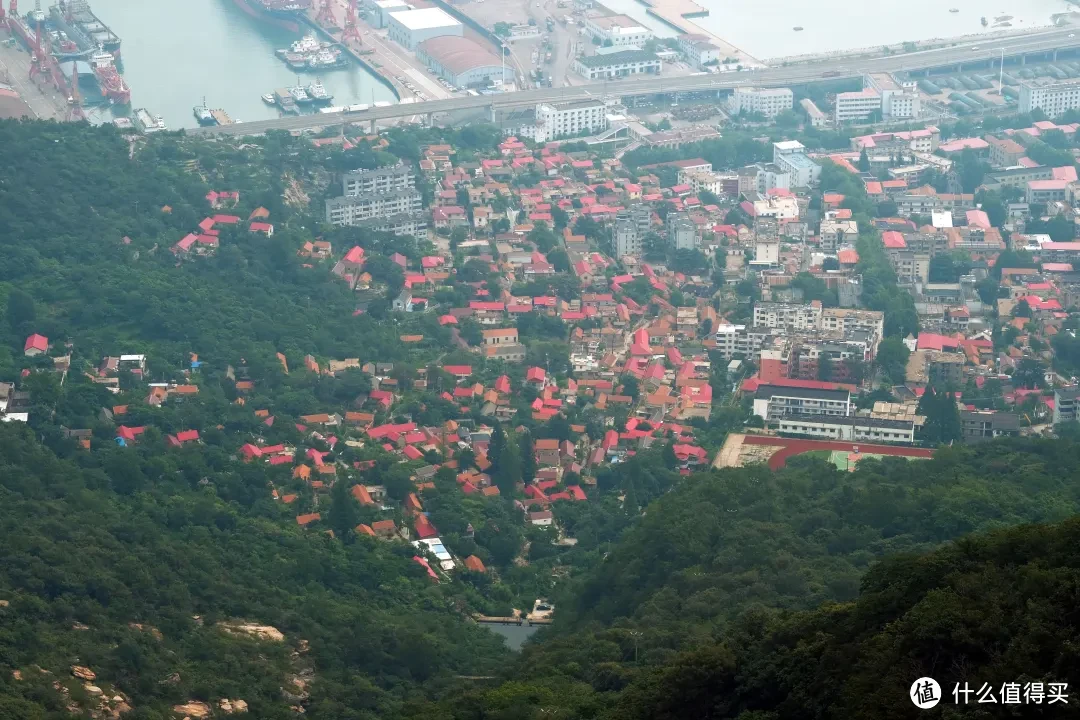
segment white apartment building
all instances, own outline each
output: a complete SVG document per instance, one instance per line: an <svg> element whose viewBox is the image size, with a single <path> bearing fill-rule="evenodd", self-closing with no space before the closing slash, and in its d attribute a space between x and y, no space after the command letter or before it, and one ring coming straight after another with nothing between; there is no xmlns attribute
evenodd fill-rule
<svg viewBox="0 0 1080 720"><path fill-rule="evenodd" d="M1019 100L1019 112L1028 113L1036 109L1040 109L1050 117L1058 117L1068 110L1080 107L1080 80L1074 79L1061 82L1038 86L1025 82L1020 83Z"/></svg>
<svg viewBox="0 0 1080 720"><path fill-rule="evenodd" d="M823 311L821 317L821 330L848 333L860 331L868 333L877 338L882 338L884 330L884 312L878 311L844 308L828 308Z"/></svg>
<svg viewBox="0 0 1080 720"><path fill-rule="evenodd" d="M843 418L853 415L853 407L848 390L834 390L784 387L769 385L760 385L753 401L753 412L767 421L776 421L789 416L805 417L814 416L820 419L829 418Z"/></svg>
<svg viewBox="0 0 1080 720"><path fill-rule="evenodd" d="M616 257L621 258L628 255L637 256L642 253L642 238L635 223L629 219L621 219L616 222L613 238Z"/></svg>
<svg viewBox="0 0 1080 720"><path fill-rule="evenodd" d="M372 218L384 218L405 213L416 213L422 209L422 197L418 190L411 188L386 192L373 192L352 196L332 198L326 201L326 219L328 223L339 225L355 225L362 221Z"/></svg>
<svg viewBox="0 0 1080 720"><path fill-rule="evenodd" d="M842 247L855 244L858 238L858 228L856 220L844 220L826 219L821 222L819 233L820 249L827 252L833 252Z"/></svg>
<svg viewBox="0 0 1080 720"><path fill-rule="evenodd" d="M518 133L539 142L545 142L550 139L578 134L584 132L592 134L606 129L606 107L602 102L585 100L558 104L538 104L535 111L536 117L536 124L523 127Z"/></svg>
<svg viewBox="0 0 1080 720"><path fill-rule="evenodd" d="M778 328L800 330L815 330L821 328L822 308L819 302L803 304L785 303L772 303L764 302L755 304L753 315L753 327Z"/></svg>
<svg viewBox="0 0 1080 720"><path fill-rule="evenodd" d="M727 104L733 115L743 111L750 113L759 112L771 119L782 112L793 109L793 92L788 88L778 88L770 89L746 87L736 87Z"/></svg>
<svg viewBox="0 0 1080 720"><path fill-rule="evenodd" d="M697 248L697 227L685 212L670 212L667 217L668 244L675 250L692 250Z"/></svg>
<svg viewBox="0 0 1080 720"><path fill-rule="evenodd" d="M778 221L795 220L799 219L799 210L796 198L776 196L754 202L754 213L756 218L772 218Z"/></svg>
<svg viewBox="0 0 1080 720"><path fill-rule="evenodd" d="M870 90L839 93L836 97L834 112L834 124L839 125L846 123L867 119L876 112L880 112L882 108L881 96L877 92Z"/></svg>
<svg viewBox="0 0 1080 720"><path fill-rule="evenodd" d="M763 349L777 334L766 328L748 328L744 325L726 324L720 324L717 329L715 335L716 346L715 351L719 353L722 358L729 361L735 358L750 359L756 358Z"/></svg>
<svg viewBox="0 0 1080 720"><path fill-rule="evenodd" d="M883 118L892 120L911 119L918 117L920 110L920 101L915 81L908 79L898 80L896 76L889 73L875 73L863 75L863 90L879 93L881 100L881 109Z"/></svg>
<svg viewBox="0 0 1080 720"><path fill-rule="evenodd" d="M701 34L683 34L678 37L679 48L685 60L699 71L706 66L718 64L724 58L722 49L713 43L709 36Z"/></svg>
<svg viewBox="0 0 1080 720"><path fill-rule="evenodd" d="M705 191L711 192L716 195L722 195L724 191L724 179L722 175L708 171L694 170L679 173L679 181L690 186L695 194Z"/></svg>
<svg viewBox="0 0 1080 720"><path fill-rule="evenodd" d="M790 185L796 187L809 187L815 184L820 176L821 166L809 158L802 143L795 140L774 143L774 164L789 175Z"/></svg>
<svg viewBox="0 0 1080 720"><path fill-rule="evenodd" d="M806 113L812 127L817 128L824 127L827 123L828 119L825 115L810 98L805 98L800 101L800 105Z"/></svg>
<svg viewBox="0 0 1080 720"><path fill-rule="evenodd" d="M356 196L364 193L381 192L389 192L395 190L414 188L416 179L413 167L402 162L396 164L374 169L364 169L345 172L342 179L343 191L346 196Z"/></svg>
<svg viewBox="0 0 1080 720"><path fill-rule="evenodd" d="M609 15L584 19L584 29L594 37L598 37L604 45L609 41L611 45L617 47L626 46L639 48L656 36L652 31L644 27L637 21L626 15Z"/></svg>

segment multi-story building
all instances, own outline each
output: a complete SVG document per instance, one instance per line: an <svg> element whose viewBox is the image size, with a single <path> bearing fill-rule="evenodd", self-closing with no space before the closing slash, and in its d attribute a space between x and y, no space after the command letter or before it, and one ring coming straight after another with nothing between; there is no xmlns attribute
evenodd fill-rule
<svg viewBox="0 0 1080 720"><path fill-rule="evenodd" d="M803 144L796 140L778 142L773 143L773 163L790 175L790 185L796 187L809 187L817 183L822 168L807 156Z"/></svg>
<svg viewBox="0 0 1080 720"><path fill-rule="evenodd" d="M769 425L781 433L808 436L814 438L852 442L863 442L909 444L915 442L915 429L914 420L888 419L859 416L828 418L812 415L790 415L779 418Z"/></svg>
<svg viewBox="0 0 1080 720"><path fill-rule="evenodd" d="M854 245L858 238L858 228L856 220L846 220L826 219L821 222L819 232L820 249L827 252L833 252L842 247Z"/></svg>
<svg viewBox="0 0 1080 720"><path fill-rule="evenodd" d="M960 415L962 437L965 442L973 443L980 442L999 437L1019 435L1019 417L1017 413L986 410L961 410Z"/></svg>
<svg viewBox="0 0 1080 720"><path fill-rule="evenodd" d="M881 95L871 90L837 93L834 108L834 124L839 125L855 121L869 120L874 114L880 114L882 108Z"/></svg>
<svg viewBox="0 0 1080 720"><path fill-rule="evenodd" d="M760 113L769 119L785 111L793 109L793 92L788 88L774 88L770 89L746 87L736 87L728 102L728 108L733 115L741 112L752 113Z"/></svg>
<svg viewBox="0 0 1080 720"><path fill-rule="evenodd" d="M364 193L387 192L415 187L416 177L412 165L399 162L394 165L373 169L365 169L350 171L343 174L342 182L344 196L356 196Z"/></svg>
<svg viewBox="0 0 1080 720"><path fill-rule="evenodd" d="M755 305L753 313L753 327L780 328L794 330L815 330L820 328L822 319L822 307L819 301L804 304L763 302Z"/></svg>
<svg viewBox="0 0 1080 720"><path fill-rule="evenodd" d="M1063 114L1068 110L1080 107L1080 80L1073 79L1045 85L1036 85L1026 82L1020 83L1019 100L1019 113L1029 113L1037 109L1042 110L1048 117L1057 117Z"/></svg>
<svg viewBox="0 0 1080 720"><path fill-rule="evenodd" d="M758 387L753 403L753 413L769 422L780 420L788 416L815 416L819 418L841 418L851 416L854 408L849 390L793 387L785 387L765 384Z"/></svg>
<svg viewBox="0 0 1080 720"><path fill-rule="evenodd" d="M999 168L1010 168L1016 166L1020 158L1025 156L1027 151L1024 146L1011 138L998 138L988 134L985 138L989 145L989 157L992 166Z"/></svg>
<svg viewBox="0 0 1080 720"><path fill-rule="evenodd" d="M387 218L405 213L416 213L422 209L422 196L417 190L410 188L387 192L371 192L358 195L332 198L326 201L326 222L337 225L355 225L362 221L374 218Z"/></svg>
<svg viewBox="0 0 1080 720"><path fill-rule="evenodd" d="M633 221L627 218L621 218L616 221L613 237L614 247L617 259L626 256L639 256L642 251L642 237Z"/></svg>
<svg viewBox="0 0 1080 720"><path fill-rule="evenodd" d="M418 240L428 240L428 218L426 213L419 211L385 216L379 215L368 219L355 221L351 225L378 232L388 232L401 236L411 236Z"/></svg>
<svg viewBox="0 0 1080 720"><path fill-rule="evenodd" d="M683 34L678 37L679 48L685 60L696 69L701 70L706 67L716 65L723 59L723 50L711 41L709 36L701 34Z"/></svg>
<svg viewBox="0 0 1080 720"><path fill-rule="evenodd" d="M1026 202L1031 203L1046 203L1066 200L1066 197L1070 183L1066 180L1048 179L1050 180L1034 180L1028 181L1026 189Z"/></svg>
<svg viewBox="0 0 1080 720"><path fill-rule="evenodd" d="M450 35L462 37L464 33L463 25L438 6L393 12L389 13L388 26L388 37L411 52L422 42L431 38Z"/></svg>
<svg viewBox="0 0 1080 720"><path fill-rule="evenodd" d="M930 255L925 253L919 253L906 249L887 249L887 255L890 263L897 275L897 282L902 285L912 285L916 283L927 283L928 279Z"/></svg>
<svg viewBox="0 0 1080 720"><path fill-rule="evenodd" d="M812 99L805 98L800 101L800 105L806 114L812 127L817 128L822 128L827 124L828 120L827 116L819 109Z"/></svg>
<svg viewBox="0 0 1080 720"><path fill-rule="evenodd" d="M858 331L868 333L879 338L883 337L884 329L884 313L880 311L840 308L826 308L821 312L820 329L829 332L849 333Z"/></svg>
<svg viewBox="0 0 1080 720"><path fill-rule="evenodd" d="M692 250L697 248L697 227L685 212L670 212L667 217L668 244L675 250Z"/></svg>
<svg viewBox="0 0 1080 720"><path fill-rule="evenodd" d="M655 53L631 48L627 48L620 51L579 57L574 60L573 70L586 79L595 80L614 79L645 74L656 75L662 71L662 62Z"/></svg>
<svg viewBox="0 0 1080 720"><path fill-rule="evenodd" d="M1056 425L1063 422L1072 422L1077 421L1078 399L1080 399L1080 386L1074 385L1055 389L1054 394L1055 405L1053 411L1053 424Z"/></svg>
<svg viewBox="0 0 1080 720"><path fill-rule="evenodd" d="M537 141L542 142L555 138L586 133L595 133L606 129L606 106L600 101L585 100L558 104L540 104L536 106L536 125L523 127L520 133Z"/></svg>
<svg viewBox="0 0 1080 720"><path fill-rule="evenodd" d="M655 37L654 33L629 16L625 15L609 15L584 18L584 29L595 38L599 38L602 45L606 45L618 47L627 46L639 48Z"/></svg>
<svg viewBox="0 0 1080 720"><path fill-rule="evenodd" d="M881 105L882 117L887 120L915 119L920 113L920 103L918 90L914 81L906 78L901 78L889 73L872 73L863 76L863 90L878 93L881 99Z"/></svg>

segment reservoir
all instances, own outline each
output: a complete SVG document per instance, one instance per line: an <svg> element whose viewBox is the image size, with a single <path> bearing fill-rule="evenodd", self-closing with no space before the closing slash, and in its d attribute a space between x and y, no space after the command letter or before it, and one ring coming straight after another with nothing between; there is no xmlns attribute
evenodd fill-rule
<svg viewBox="0 0 1080 720"><path fill-rule="evenodd" d="M93 11L122 38L123 74L132 91L132 108L145 107L152 113L161 115L171 130L197 126L191 109L205 100L210 108L222 108L234 119L249 121L279 117L277 109L264 103L260 97L277 89L297 85L297 76L273 53L276 48L286 47L299 37L247 16L229 0L185 0L178 2L115 0L89 0ZM311 73L299 74L299 84L308 85L318 78L334 97L333 105L397 101L391 90L363 67L354 63L343 69L328 70L317 76ZM109 119L91 111L91 120Z"/></svg>
<svg viewBox="0 0 1080 720"><path fill-rule="evenodd" d="M510 650L519 651L527 639L543 627L547 627L547 625L534 625L526 621L521 625L483 622L480 625L497 634L502 636Z"/></svg>
<svg viewBox="0 0 1080 720"><path fill-rule="evenodd" d="M1013 30L1051 25L1051 15L1080 9L1080 5L1060 0L908 0L901 2L833 0L759 0L750 6L739 0L694 0L709 11L709 16L691 19L698 25L760 60L811 53L879 47L883 45L980 33L993 30L997 18L1012 17L998 22L999 28ZM598 0L604 5L633 17L655 31L661 37L674 37L677 32L646 13L647 6L638 0ZM988 22L985 28L980 21L984 16ZM659 6L664 0L650 0ZM803 31L793 31L798 25Z"/></svg>

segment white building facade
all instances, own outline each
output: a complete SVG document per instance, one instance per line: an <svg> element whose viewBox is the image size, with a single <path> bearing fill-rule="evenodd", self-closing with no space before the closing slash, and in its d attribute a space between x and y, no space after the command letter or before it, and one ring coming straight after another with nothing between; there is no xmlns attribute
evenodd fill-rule
<svg viewBox="0 0 1080 720"><path fill-rule="evenodd" d="M782 112L793 109L793 92L787 88L778 88L770 89L737 87L729 99L728 104L730 111L734 114L744 111L748 113L758 112L771 119Z"/></svg>

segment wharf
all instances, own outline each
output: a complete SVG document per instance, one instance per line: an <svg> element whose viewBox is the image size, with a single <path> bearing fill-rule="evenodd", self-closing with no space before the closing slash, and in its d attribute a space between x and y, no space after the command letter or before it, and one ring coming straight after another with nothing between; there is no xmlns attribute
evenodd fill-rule
<svg viewBox="0 0 1080 720"><path fill-rule="evenodd" d="M330 41L335 43L354 61L368 70L393 92L398 99L413 95L383 69L389 64L380 60L381 53L378 48L372 45L365 45L362 50L358 51L348 43L342 42L342 29L345 24L346 8L340 3L331 1L330 5L335 21L335 27L327 28L320 25L316 18L318 10L314 3L303 18L315 31ZM358 18L357 22L363 27L364 21Z"/></svg>
<svg viewBox="0 0 1080 720"><path fill-rule="evenodd" d="M10 85L18 94L23 102L28 106L33 117L39 119L54 119L62 121L67 117L68 109L67 99L57 90L49 79L40 76L30 79L31 53L27 52L17 40L13 43L8 42L12 35L6 29L0 28L0 83Z"/></svg>
<svg viewBox="0 0 1080 720"><path fill-rule="evenodd" d="M647 7L646 13L657 18L680 33L704 36L713 44L720 48L725 57L735 58L744 68L761 67L763 63L732 44L689 20L696 17L707 17L711 12L693 0L637 0Z"/></svg>

